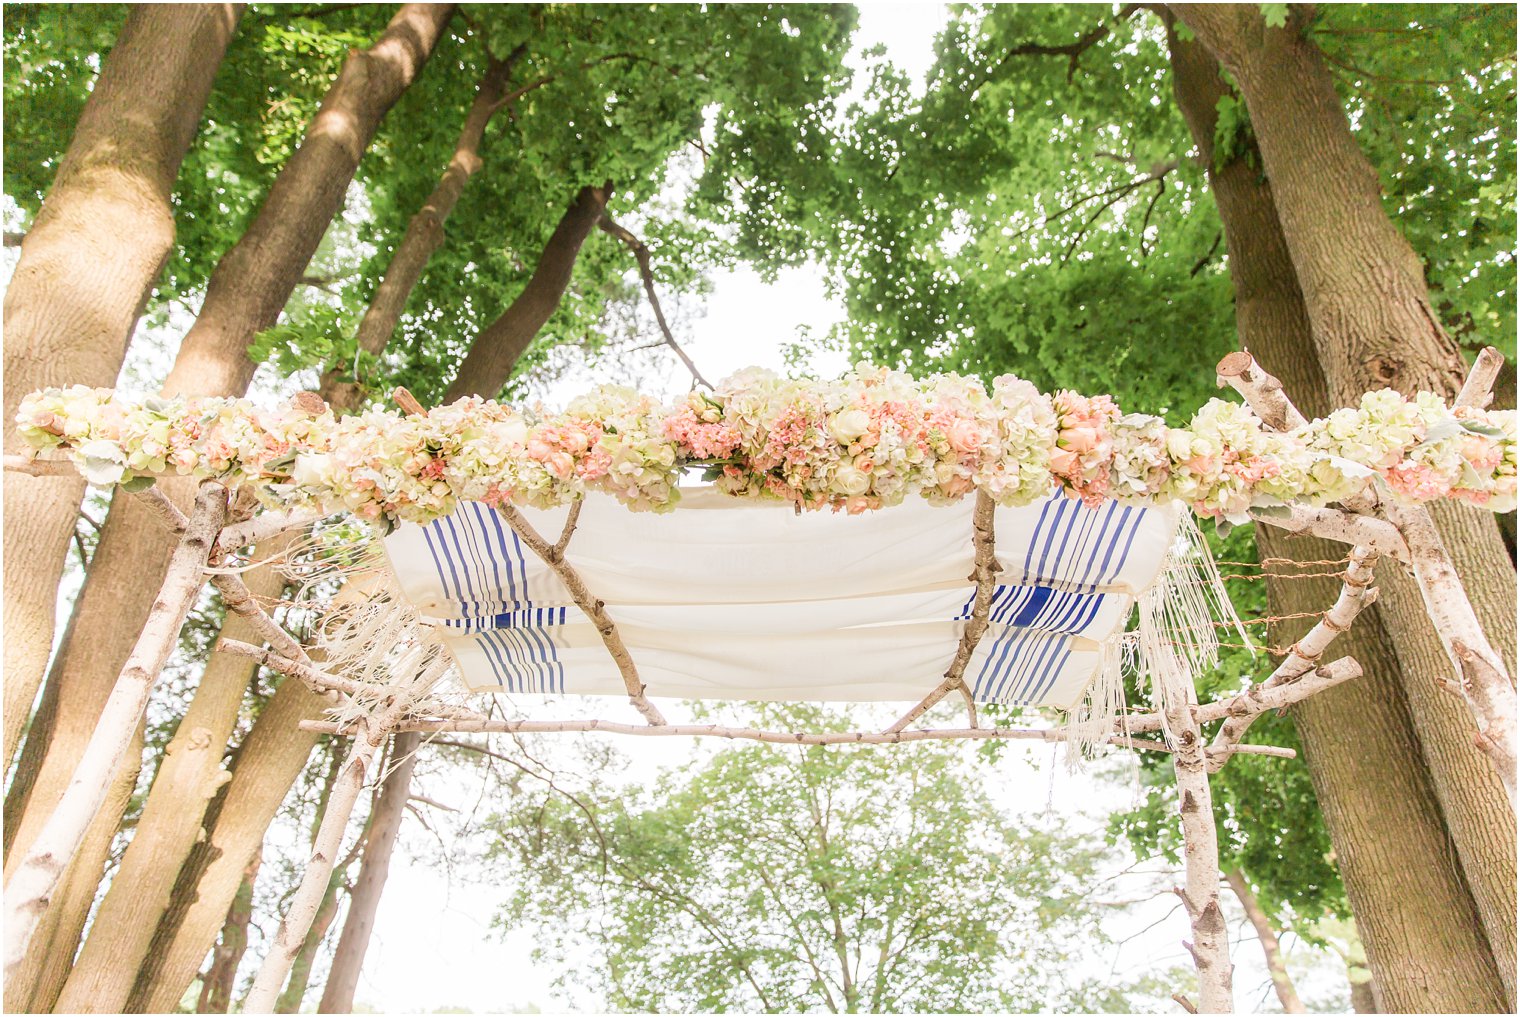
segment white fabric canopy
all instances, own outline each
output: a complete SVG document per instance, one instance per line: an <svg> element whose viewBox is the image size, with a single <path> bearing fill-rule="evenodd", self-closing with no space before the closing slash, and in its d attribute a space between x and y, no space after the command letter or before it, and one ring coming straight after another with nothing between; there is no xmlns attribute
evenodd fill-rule
<svg viewBox="0 0 1520 1017"><path fill-rule="evenodd" d="M917 501L859 516L819 512L795 514L790 504L741 501L698 487L684 491L680 509L665 515L632 513L602 494L588 495L566 557L616 622L651 696L744 700L876 701L918 700L939 684L955 653L973 598L973 498L943 507ZM1134 599L1158 578L1176 529L1178 511L1107 504L1095 510L1059 495L1028 507L996 510L995 532L1001 572L989 624L964 674L978 701L1073 707L1128 620ZM441 625L467 685L471 690L626 695L624 684L593 624L574 604L563 584L492 509L468 502L452 515L425 526L401 525L384 543L400 587L426 620ZM561 533L567 509L522 512L550 543Z"/></svg>

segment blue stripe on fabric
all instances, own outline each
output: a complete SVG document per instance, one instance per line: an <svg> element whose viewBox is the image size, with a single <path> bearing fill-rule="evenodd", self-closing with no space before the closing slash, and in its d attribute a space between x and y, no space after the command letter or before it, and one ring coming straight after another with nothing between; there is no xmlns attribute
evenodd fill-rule
<svg viewBox="0 0 1520 1017"><path fill-rule="evenodd" d="M444 517L421 529L446 598L458 604L462 618L445 621L447 627L467 633L476 641L495 674L497 684L513 692L565 691L565 671L558 653L559 642L545 629L568 622L566 608L538 608L529 599L526 555L515 531L507 540L507 532L493 511L488 522L485 509L470 503L469 512Z"/></svg>

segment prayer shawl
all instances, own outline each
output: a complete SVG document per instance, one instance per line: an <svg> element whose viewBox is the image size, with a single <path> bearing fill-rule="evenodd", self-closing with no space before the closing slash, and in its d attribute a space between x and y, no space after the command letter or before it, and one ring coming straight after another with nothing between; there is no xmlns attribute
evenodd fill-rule
<svg viewBox="0 0 1520 1017"><path fill-rule="evenodd" d="M588 494L566 558L613 618L651 696L737 700L895 701L920 699L942 681L972 611L973 498L942 507L915 499L889 510L854 516L825 512L795 513L790 504L736 500L706 488L684 489L679 509L667 514L632 513L604 494ZM1000 566L989 624L964 674L977 701L1076 708L1100 673L1117 682L1118 643L1138 597L1157 583L1177 538L1180 510L1105 503L1096 509L1059 494L1023 508L997 508L994 527ZM473 691L626 695L625 686L594 625L574 604L563 584L492 508L465 502L453 514L424 526L404 524L385 539L385 549L401 590L454 655L465 685ZM568 509L521 511L550 543L559 537Z"/></svg>

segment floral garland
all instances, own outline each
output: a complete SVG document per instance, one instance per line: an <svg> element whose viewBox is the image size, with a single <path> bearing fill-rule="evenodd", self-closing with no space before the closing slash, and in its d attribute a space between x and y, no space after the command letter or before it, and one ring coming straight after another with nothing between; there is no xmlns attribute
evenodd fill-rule
<svg viewBox="0 0 1520 1017"><path fill-rule="evenodd" d="M857 513L899 503L913 494L944 504L981 489L1005 506L1028 504L1057 488L1088 503L1184 501L1200 516L1243 522L1250 509L1293 504L1321 505L1353 495L1376 476L1395 500L1414 502L1455 497L1502 513L1516 504L1516 413L1450 407L1429 392L1408 399L1389 389L1367 394L1360 403L1287 433L1270 432L1245 405L1211 399L1184 428L1169 428L1160 417L1122 413L1109 396L1045 395L1013 375L996 378L989 392L977 379L944 374L923 379L863 364L837 381L789 380L759 368L740 371L709 393L693 392L670 407L618 385L598 388L557 413L516 409L471 397L414 417L376 409L340 418L309 393L273 410L232 399L121 399L109 390L75 387L37 392L25 398L15 421L34 450L65 452L92 484L145 487L156 474L178 473L251 488L267 506L349 512L376 523L425 522L451 512L459 500L552 507L596 489L636 510L666 511L677 505L680 472L696 465L726 494Z"/></svg>

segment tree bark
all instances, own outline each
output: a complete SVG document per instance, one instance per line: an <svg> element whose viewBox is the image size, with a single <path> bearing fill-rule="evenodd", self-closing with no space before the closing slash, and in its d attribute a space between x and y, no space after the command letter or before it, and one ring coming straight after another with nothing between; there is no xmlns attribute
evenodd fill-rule
<svg viewBox="0 0 1520 1017"><path fill-rule="evenodd" d="M312 970L323 940L330 929L339 909L338 894L344 882L344 873L336 868L329 879L327 889L312 924L292 965L287 983L276 1002L274 1012L278 1014L299 1013L306 993L309 987Z"/></svg>
<svg viewBox="0 0 1520 1017"><path fill-rule="evenodd" d="M1296 278L1300 283L1316 352L1333 403L1352 404L1368 389L1391 386L1406 394L1423 389L1454 396L1466 374L1462 359L1430 304L1421 261L1383 210L1376 173L1357 145L1321 52L1303 33L1305 11L1295 6L1284 29L1267 28L1259 8L1245 5L1173 5L1176 12L1235 77L1244 96ZM1499 973L1509 1010L1514 1007L1516 965L1515 816L1490 762L1473 746L1474 722L1462 701L1439 690L1438 681L1458 678L1434 630L1425 601L1415 583L1398 569L1382 569L1380 612L1399 663L1401 684L1432 781ZM1514 569L1493 514L1454 504L1435 506L1431 512L1490 642L1504 661L1516 657ZM1380 990L1387 988L1370 933L1367 945Z"/></svg>
<svg viewBox="0 0 1520 1017"><path fill-rule="evenodd" d="M1190 688L1188 698L1168 713L1167 722L1176 743L1173 764L1179 799L1179 812L1184 844L1185 884L1178 892L1190 921L1193 941L1186 945L1193 959L1199 982L1198 1013L1230 1013L1234 1010L1229 936L1219 899L1219 861L1217 833L1206 761L1206 744L1188 706L1197 701Z"/></svg>
<svg viewBox="0 0 1520 1017"><path fill-rule="evenodd" d="M211 654L189 706L163 756L132 839L96 915L96 919L54 1005L59 1012L120 1013L132 988L134 975L148 951L155 926L167 906L181 866L200 837L207 806L232 775L223 767L224 751L235 726L247 688L258 668L252 661L228 654ZM243 576L251 592L258 597L277 598L284 588L284 578L268 565ZM242 619L229 611L218 637L258 642L262 638ZM277 538L255 552L275 554L290 541Z"/></svg>
<svg viewBox="0 0 1520 1017"><path fill-rule="evenodd" d="M357 348L369 355L377 355L388 344L410 296L432 256L444 241L444 224L473 175L483 166L480 151L487 124L505 102L512 66L522 51L521 47L505 60L490 59L457 141L454 153L435 189L408 224L407 229L390 260L382 280L357 329ZM332 391L328 400L349 407L357 406L361 393L355 384L338 381L339 369L331 369L323 377L323 387Z"/></svg>
<svg viewBox="0 0 1520 1017"><path fill-rule="evenodd" d="M1346 966L1352 1009L1355 1013L1378 1013L1376 994L1373 975L1367 965L1366 953L1354 921L1351 925L1351 936L1344 958Z"/></svg>
<svg viewBox="0 0 1520 1017"><path fill-rule="evenodd" d="M1225 871L1225 877L1245 911L1262 946L1274 990L1285 1013L1307 1013L1297 993L1296 988L1287 970L1275 927L1252 890L1243 873L1238 868Z"/></svg>
<svg viewBox="0 0 1520 1017"><path fill-rule="evenodd" d="M399 716L402 706L392 705L362 724L352 738L338 779L326 804L319 829L301 879L250 989L245 1005L250 1012L271 1012L320 908L355 804L377 761L376 752L387 736L386 732Z"/></svg>
<svg viewBox="0 0 1520 1017"><path fill-rule="evenodd" d="M163 389L165 395L239 395L246 389L256 367L245 354L254 334L274 324L331 221L341 208L357 164L383 116L417 76L452 14L452 5L404 4L369 50L352 51L309 127L304 141L279 172L251 226L213 271L199 317L187 334ZM51 696L53 727L34 725L7 808L7 819L17 830L12 852L23 851L55 801L77 754L78 732L90 729L143 615L170 546L155 518L127 498L113 503L76 609L74 631L90 633L86 641L69 640L59 651L44 700ZM38 958L74 953L78 940L39 943ZM63 913L87 911L91 899L59 901ZM52 1001L41 985L32 1004L50 1009ZM164 490L184 492L186 484L165 482Z"/></svg>
<svg viewBox="0 0 1520 1017"><path fill-rule="evenodd" d="M338 910L338 893L344 883L349 862L346 860L334 866L315 918L291 967L289 978L274 1007L276 1013L298 1013L310 982L311 971L317 954ZM312 823L312 843L316 842L335 786L341 773L344 757L339 745L333 744L330 764Z"/></svg>
<svg viewBox="0 0 1520 1017"><path fill-rule="evenodd" d="M109 940L87 940L57 1006L82 1012L115 1012L124 1004L182 864L194 846L206 804L226 777L220 766L221 751L235 723L243 690L257 671L248 659L220 653L209 661L187 713L158 773L134 838L98 914L112 921L98 926L115 930ZM437 187L413 218L359 327L359 344L367 353L378 354L390 340L397 320L430 255L442 240L442 224L480 163L479 148L488 121L504 100L512 59L488 64L452 157ZM334 370L325 373L320 393L337 411L355 409L363 392ZM270 569L255 570L247 582L256 596L277 596L283 581ZM219 637L259 642L247 623L229 616ZM277 559L295 536L282 536L255 548L254 559Z"/></svg>
<svg viewBox="0 0 1520 1017"><path fill-rule="evenodd" d="M228 1013L235 990L237 972L248 945L248 929L252 919L253 894L258 872L262 862L262 851L256 851L249 863L230 907L217 944L213 952L211 966L202 978L202 985L196 1008L196 1013Z"/></svg>
<svg viewBox="0 0 1520 1017"><path fill-rule="evenodd" d="M1336 643L1363 665L1364 677L1303 701L1292 712L1345 885L1386 1007L1408 1010L1464 1011L1496 1007L1503 996L1491 952L1476 930L1477 906L1461 870L1453 864L1453 848L1402 690L1400 661L1392 651L1384 614L1374 605ZM1240 340L1285 386L1302 410L1316 416L1331 409L1329 387L1317 360L1311 325L1278 218L1272 188L1242 159L1209 174L1227 241ZM1216 103L1226 92L1215 60L1197 44L1171 38L1176 99L1205 160L1212 167ZM1276 581L1268 579L1269 610L1277 616L1322 610L1337 595L1335 580ZM1292 537L1267 525L1257 529L1263 555L1327 560L1341 557L1345 548L1317 538ZM1274 625L1271 642L1287 646L1307 628L1307 622Z"/></svg>
<svg viewBox="0 0 1520 1017"><path fill-rule="evenodd" d="M328 704L297 681L283 681L242 743L222 797L207 821L207 835L184 865L170 899L170 905L159 922L124 1011L134 1013L172 1013L201 968L239 886L248 863L263 842L265 832L295 780L308 761L317 736L298 730L299 721L318 719Z"/></svg>
<svg viewBox="0 0 1520 1017"><path fill-rule="evenodd" d="M550 236L531 278L507 310L479 334L443 398L446 403L471 395L494 398L509 379L513 366L558 306L568 285L580 247L601 218L612 191L611 181L599 187L583 187Z"/></svg>
<svg viewBox="0 0 1520 1017"><path fill-rule="evenodd" d="M12 424L22 397L40 388L78 384L100 387L114 386L130 336L174 244L175 229L170 196L182 160L195 133L217 69L242 12L242 4L134 5L95 83L45 202L21 244L21 255L4 297L4 452L12 455L25 447ZM3 764L13 759L50 655L54 632L56 592L85 484L82 479L7 477L4 487L5 522Z"/></svg>
<svg viewBox="0 0 1520 1017"><path fill-rule="evenodd" d="M195 505L148 618L57 805L27 849L16 853L21 858L5 888L5 971L8 982L18 975L39 922L55 902L55 891L63 881L109 791L113 774L130 765L127 755L149 701L151 689L177 641L179 631L205 581L205 568L226 511L226 490L211 481L201 483Z"/></svg>
<svg viewBox="0 0 1520 1017"><path fill-rule="evenodd" d="M318 1013L348 1013L352 1011L355 992L389 870L390 862L405 814L420 736L414 732L393 735L390 772L386 776L365 843L359 877L350 895L349 908L318 1007Z"/></svg>

